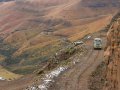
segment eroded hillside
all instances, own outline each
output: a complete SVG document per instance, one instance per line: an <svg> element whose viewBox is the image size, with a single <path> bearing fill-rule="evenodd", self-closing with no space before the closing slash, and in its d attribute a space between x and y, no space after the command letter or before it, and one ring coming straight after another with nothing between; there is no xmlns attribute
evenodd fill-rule
<svg viewBox="0 0 120 90"><path fill-rule="evenodd" d="M107 34L108 41L107 45L107 49L105 53L107 67L106 70L107 74L106 72L106 79L107 79L105 88L103 89L106 90L120 90L120 13L118 13L113 19L112 25L111 26Z"/></svg>

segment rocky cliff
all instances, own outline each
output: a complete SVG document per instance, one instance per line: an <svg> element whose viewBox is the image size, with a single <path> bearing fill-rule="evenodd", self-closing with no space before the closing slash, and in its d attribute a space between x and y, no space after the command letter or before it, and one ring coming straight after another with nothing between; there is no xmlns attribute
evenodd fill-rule
<svg viewBox="0 0 120 90"><path fill-rule="evenodd" d="M106 81L104 90L120 90L120 13L118 13L113 19L111 23L110 27L107 34L107 40L108 40L107 44L107 48L105 54L106 66L107 64L106 71Z"/></svg>

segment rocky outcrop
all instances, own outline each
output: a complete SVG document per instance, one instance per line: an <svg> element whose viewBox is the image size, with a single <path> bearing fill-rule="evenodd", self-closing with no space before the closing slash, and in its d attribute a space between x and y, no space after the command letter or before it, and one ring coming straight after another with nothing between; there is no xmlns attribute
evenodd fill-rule
<svg viewBox="0 0 120 90"><path fill-rule="evenodd" d="M111 23L110 27L107 34L107 40L108 40L107 44L107 48L105 52L105 56L106 64L107 68L106 66L106 81L105 85L104 90L120 90L120 13L118 13L113 19Z"/></svg>
<svg viewBox="0 0 120 90"><path fill-rule="evenodd" d="M84 44L78 45L75 46L74 44L70 44L70 45L62 49L54 55L50 57L51 58L47 61L49 62L45 62L47 63L41 67L40 68L40 69L35 71L36 74L39 75L43 74L44 72L49 71L55 68L59 65L62 63L60 62L68 61L68 59L76 53L80 52L81 53L86 51Z"/></svg>

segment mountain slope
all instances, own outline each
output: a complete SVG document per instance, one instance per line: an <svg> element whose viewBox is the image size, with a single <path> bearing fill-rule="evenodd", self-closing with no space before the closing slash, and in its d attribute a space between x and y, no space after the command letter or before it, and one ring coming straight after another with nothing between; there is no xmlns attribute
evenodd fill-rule
<svg viewBox="0 0 120 90"><path fill-rule="evenodd" d="M59 50L69 44L70 42L75 41L81 38L87 34L95 32L100 30L107 25L111 18L113 14L117 11L119 7L113 6L111 6L112 0L110 1L106 0L102 1L98 0L93 0L89 1L85 0L45 0L18 0L14 1L6 2L0 4L0 54L5 57L6 57L5 61L1 64L9 70L13 72L21 74L25 74L30 73L37 68L36 65L40 64L40 63L48 60L50 56L54 54ZM103 4L109 2L110 8L102 7L101 6L97 7L92 7L90 6L91 4L96 6L97 5L95 4L100 2ZM116 3L119 4L118 1L120 0L116 0L115 4ZM114 9L114 12L109 11ZM93 28L92 26L97 26Z"/></svg>

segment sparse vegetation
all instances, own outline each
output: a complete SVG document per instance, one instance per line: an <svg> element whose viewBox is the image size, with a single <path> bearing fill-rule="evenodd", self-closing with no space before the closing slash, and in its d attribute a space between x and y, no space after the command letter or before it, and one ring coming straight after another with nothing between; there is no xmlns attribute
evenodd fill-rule
<svg viewBox="0 0 120 90"><path fill-rule="evenodd" d="M37 75L39 75L43 74L47 71L51 70L59 66L60 65L65 65L70 64L68 63L72 61L69 61L70 56L71 57L76 53L81 52L79 53L83 52L82 49L85 49L81 46L75 46L74 44L70 44L68 47L64 48L51 57L49 59L47 63L46 61L46 65L42 66L42 68L41 69L37 69L36 72Z"/></svg>
<svg viewBox="0 0 120 90"><path fill-rule="evenodd" d="M12 80L20 78L22 75L15 74L9 71L8 71L1 66L0 67L0 77L2 77L8 80Z"/></svg>
<svg viewBox="0 0 120 90"><path fill-rule="evenodd" d="M28 49L25 51L20 55L14 57L13 55L18 49L8 44L3 44L3 42L1 42L1 50L0 54L6 57L3 63L4 63L4 65L6 68L7 69L15 73L20 74L27 74L31 73L38 68L35 66L38 65L49 60L50 57L56 52L62 48L63 45L64 47L64 43L60 42L54 42L54 44L49 44L45 46L43 46L43 48L36 46L38 47L35 47ZM32 64L32 68L31 66Z"/></svg>
<svg viewBox="0 0 120 90"><path fill-rule="evenodd" d="M102 29L106 26L106 29L110 27L111 26L107 24L111 19L112 15L120 8L120 4L119 0L65 0L0 0L0 55L0 75L4 76L8 79L12 79L21 77L22 76L18 74L26 75L30 76L36 69L38 74L44 73L44 69L50 70L53 68L58 66L58 64L63 64L67 65L69 62L69 58L77 52L78 50L73 46L66 48L69 45L73 42L78 40L91 33L97 32ZM94 74L97 75L101 73L100 72ZM21 84L17 88L22 87ZM116 18L114 18L113 21L116 21ZM72 63L79 63L76 61ZM26 81L26 78L22 81ZM13 90L15 89L11 89L9 90Z"/></svg>

